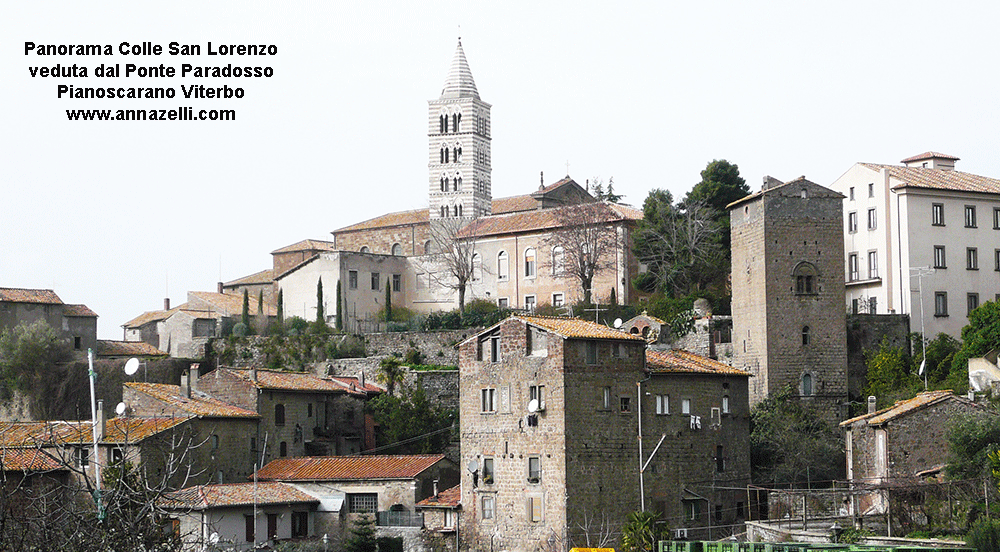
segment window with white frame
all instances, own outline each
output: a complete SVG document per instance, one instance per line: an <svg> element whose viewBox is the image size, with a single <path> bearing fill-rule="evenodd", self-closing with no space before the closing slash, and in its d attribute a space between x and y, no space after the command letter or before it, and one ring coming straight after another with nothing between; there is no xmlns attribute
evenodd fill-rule
<svg viewBox="0 0 1000 552"><path fill-rule="evenodd" d="M530 385L529 388L529 401L533 400L537 401L537 408L540 410L544 410L545 406L545 385Z"/></svg>
<svg viewBox="0 0 1000 552"><path fill-rule="evenodd" d="M502 297L497 299L497 304L498 308L504 309L509 308L509 299L505 297Z"/></svg>
<svg viewBox="0 0 1000 552"><path fill-rule="evenodd" d="M977 227L976 214L976 207L973 205L966 205L964 210L965 214L965 227L969 228L973 228Z"/></svg>
<svg viewBox="0 0 1000 552"><path fill-rule="evenodd" d="M848 232L853 233L857 232L857 227L858 223L857 212L848 212Z"/></svg>
<svg viewBox="0 0 1000 552"><path fill-rule="evenodd" d="M499 251L497 258L497 277L498 281L507 281L509 278L509 260L506 251Z"/></svg>
<svg viewBox="0 0 1000 552"><path fill-rule="evenodd" d="M524 302L524 307L527 311L532 312L536 309L536 299L535 295L526 295Z"/></svg>
<svg viewBox="0 0 1000 552"><path fill-rule="evenodd" d="M669 415L669 395L665 394L655 396L656 402L656 411L655 411L657 415Z"/></svg>
<svg viewBox="0 0 1000 552"><path fill-rule="evenodd" d="M681 413L685 415L690 415L692 410L691 409L691 399L683 398L681 405L682 409Z"/></svg>
<svg viewBox="0 0 1000 552"><path fill-rule="evenodd" d="M481 498L481 506L482 519L493 519L495 514L495 495L491 494L483 494Z"/></svg>
<svg viewBox="0 0 1000 552"><path fill-rule="evenodd" d="M1000 207L994 207L993 212L993 229L1000 230Z"/></svg>
<svg viewBox="0 0 1000 552"><path fill-rule="evenodd" d="M858 253L850 253L848 259L848 281L857 281L859 278L859 270Z"/></svg>
<svg viewBox="0 0 1000 552"><path fill-rule="evenodd" d="M604 387L602 391L602 410L610 410L611 398L611 387Z"/></svg>
<svg viewBox="0 0 1000 552"><path fill-rule="evenodd" d="M946 268L946 255L945 246L941 245L935 245L933 248L933 256L934 268L939 268L943 269Z"/></svg>
<svg viewBox="0 0 1000 552"><path fill-rule="evenodd" d="M489 485L494 484L495 480L494 459L492 458L483 458L483 466L482 475L483 483Z"/></svg>
<svg viewBox="0 0 1000 552"><path fill-rule="evenodd" d="M722 397L722 414L730 414L730 398L727 394Z"/></svg>
<svg viewBox="0 0 1000 552"><path fill-rule="evenodd" d="M348 277L349 283L349 289L357 289L358 285L358 271L354 270L350 270L348 274L349 278Z"/></svg>
<svg viewBox="0 0 1000 552"><path fill-rule="evenodd" d="M565 302L564 295L565 294L557 292L552 294L552 306L557 307L564 306Z"/></svg>
<svg viewBox="0 0 1000 552"><path fill-rule="evenodd" d="M870 208L867 213L868 215L868 224L867 229L872 230L877 228L877 212L875 208Z"/></svg>
<svg viewBox="0 0 1000 552"><path fill-rule="evenodd" d="M402 278L400 274L392 274L392 292L401 292Z"/></svg>
<svg viewBox="0 0 1000 552"><path fill-rule="evenodd" d="M536 253L534 248L529 248L525 250L524 257L524 276L530 278L536 277Z"/></svg>
<svg viewBox="0 0 1000 552"><path fill-rule="evenodd" d="M878 264L877 251L868 251L868 277L871 279L875 279L879 277L878 268Z"/></svg>
<svg viewBox="0 0 1000 552"><path fill-rule="evenodd" d="M555 277L563 274L565 269L564 262L565 264L565 252L563 246L556 246L552 248L552 273Z"/></svg>
<svg viewBox="0 0 1000 552"><path fill-rule="evenodd" d="M967 270L978 270L978 252L977 248L967 248Z"/></svg>
<svg viewBox="0 0 1000 552"><path fill-rule="evenodd" d="M529 456L528 461L528 470L527 481L530 483L536 484L540 482L541 478L541 469L540 464L541 458L538 456Z"/></svg>
<svg viewBox="0 0 1000 552"><path fill-rule="evenodd" d="M933 203L932 206L932 225L937 226L945 226L945 219L944 204L940 203Z"/></svg>

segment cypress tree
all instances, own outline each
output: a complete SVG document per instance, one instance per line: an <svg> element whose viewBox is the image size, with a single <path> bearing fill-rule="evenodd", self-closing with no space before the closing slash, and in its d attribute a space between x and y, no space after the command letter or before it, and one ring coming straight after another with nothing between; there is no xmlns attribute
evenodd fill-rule
<svg viewBox="0 0 1000 552"><path fill-rule="evenodd" d="M279 290L277 302L277 318L279 323L283 323L283 290Z"/></svg>
<svg viewBox="0 0 1000 552"><path fill-rule="evenodd" d="M323 302L323 291L322 278L320 277L317 284L317 313L316 322L325 322L325 316Z"/></svg>
<svg viewBox="0 0 1000 552"><path fill-rule="evenodd" d="M249 303L248 289L244 289L243 294L242 313L241 317L241 321L245 327L249 330L250 326Z"/></svg>
<svg viewBox="0 0 1000 552"><path fill-rule="evenodd" d="M341 281L338 279L336 291L336 299L337 303L336 308L336 329L339 331L343 331L344 327L343 320L342 295L341 285Z"/></svg>
<svg viewBox="0 0 1000 552"><path fill-rule="evenodd" d="M387 278L386 288L385 293L385 316L386 322L390 322L392 319L391 287L391 278Z"/></svg>
<svg viewBox="0 0 1000 552"><path fill-rule="evenodd" d="M617 301L616 288L612 288L610 294L609 303L613 306L617 306L618 302Z"/></svg>

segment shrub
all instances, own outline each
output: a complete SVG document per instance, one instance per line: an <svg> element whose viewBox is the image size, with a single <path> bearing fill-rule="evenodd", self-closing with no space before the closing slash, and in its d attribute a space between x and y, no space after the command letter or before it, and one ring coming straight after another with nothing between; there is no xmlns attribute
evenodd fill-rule
<svg viewBox="0 0 1000 552"><path fill-rule="evenodd" d="M414 348L411 348L406 351L404 362L406 365L411 366L423 364L423 354L418 350Z"/></svg>
<svg viewBox="0 0 1000 552"><path fill-rule="evenodd" d="M290 331L293 330L297 333L294 335L300 335L304 333L310 324L302 318L297 316L293 316L286 320L285 325Z"/></svg>
<svg viewBox="0 0 1000 552"><path fill-rule="evenodd" d="M337 358L363 358L367 356L367 354L364 342L359 338L355 336L346 336L341 342L337 348Z"/></svg>
<svg viewBox="0 0 1000 552"><path fill-rule="evenodd" d="M245 337L248 333L248 329L247 325L241 322L234 326L232 331L232 335L238 337Z"/></svg>
<svg viewBox="0 0 1000 552"><path fill-rule="evenodd" d="M977 549L980 552L1000 552L1000 520L996 520L988 518L981 518L971 526L969 531L966 536L966 546Z"/></svg>

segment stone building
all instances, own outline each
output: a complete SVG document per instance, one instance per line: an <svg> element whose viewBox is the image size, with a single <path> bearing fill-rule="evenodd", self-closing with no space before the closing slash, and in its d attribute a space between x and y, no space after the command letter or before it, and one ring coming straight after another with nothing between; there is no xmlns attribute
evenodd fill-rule
<svg viewBox="0 0 1000 552"><path fill-rule="evenodd" d="M844 305L842 213L842 194L810 182L803 177L784 183L766 176L762 190L730 204L732 263L733 365L754 374L750 384L750 403L754 404L785 388L816 407L832 424L846 415L847 375L846 312Z"/></svg>
<svg viewBox="0 0 1000 552"><path fill-rule="evenodd" d="M416 510L423 514L424 532L424 538L429 544L431 549L446 552L459 552L459 517L461 506L461 486L457 485L439 492L436 489L433 495L422 500L416 504Z"/></svg>
<svg viewBox="0 0 1000 552"><path fill-rule="evenodd" d="M901 160L902 165L856 163L830 186L844 196L841 233L844 246L843 271L845 275L847 308L856 313L909 315L915 332L923 316L923 330L930 339L942 332L959 339L963 327L968 324L968 314L980 304L1000 297L1000 180L955 170L958 157L930 151Z"/></svg>
<svg viewBox="0 0 1000 552"><path fill-rule="evenodd" d="M12 288L0 288L0 330L12 328L20 324L30 324L40 321L44 322L56 331L68 344L74 350L83 353L97 345L97 321L98 315L86 306L81 304L66 304L51 290Z"/></svg>
<svg viewBox="0 0 1000 552"><path fill-rule="evenodd" d="M910 400L899 401L891 407L875 411L873 399L869 399L869 413L839 423L845 431L845 443L847 455L847 477L855 489L873 488L872 492L851 505L855 514L885 513L888 504L886 495L874 488L906 487L920 480L918 474L948 464L948 435L951 425L957 417L964 415L991 416L987 409L948 390L923 392Z"/></svg>

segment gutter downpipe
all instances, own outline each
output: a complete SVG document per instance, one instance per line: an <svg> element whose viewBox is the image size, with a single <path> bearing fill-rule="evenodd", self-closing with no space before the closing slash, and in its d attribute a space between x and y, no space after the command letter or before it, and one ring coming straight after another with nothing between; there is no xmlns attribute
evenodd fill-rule
<svg viewBox="0 0 1000 552"><path fill-rule="evenodd" d="M643 348L643 372L646 372L646 378L637 382L638 425L638 459L640 492L640 511L645 511L644 474L642 443L642 384L652 378L646 369L645 341Z"/></svg>

